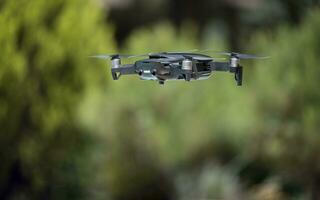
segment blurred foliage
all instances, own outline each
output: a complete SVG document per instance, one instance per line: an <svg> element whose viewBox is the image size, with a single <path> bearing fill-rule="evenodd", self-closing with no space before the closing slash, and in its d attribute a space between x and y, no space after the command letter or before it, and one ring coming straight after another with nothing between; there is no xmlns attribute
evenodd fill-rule
<svg viewBox="0 0 320 200"><path fill-rule="evenodd" d="M1 54L0 65L0 121L1 127L0 144L1 148L0 155L0 199L60 199L81 198L86 192L85 188L88 176L86 166L87 148L91 140L91 136L82 130L76 120L76 106L87 88L92 87L99 88L99 84L106 84L106 77L99 73L103 65L92 67L90 60L86 57L94 52L112 50L114 45L111 39L112 31L109 27L101 26L103 22L103 16L95 4L83 0L59 1L47 1L43 0L31 1L26 0L16 1L2 0L0 8L0 24L1 28L0 37Z"/></svg>
<svg viewBox="0 0 320 200"><path fill-rule="evenodd" d="M320 31L320 12L311 12L305 20L303 25L296 30L284 27L280 28L275 37L269 36L265 34L260 35L257 39L258 43L257 51L261 50L268 53L272 59L268 62L262 62L258 64L255 74L256 78L253 79L260 90L255 89L259 120L257 125L257 130L260 143L256 148L257 155L271 158L277 169L277 174L283 179L284 183L293 183L297 184L308 193L312 199L316 199L320 198L319 187L319 154L320 150L319 145L320 139L319 134L320 110L320 97L317 84L320 80L319 76L320 70L317 65L320 49L320 41L319 37ZM269 41L274 41L271 45Z"/></svg>
<svg viewBox="0 0 320 200"><path fill-rule="evenodd" d="M319 74L317 60L320 50L320 11L314 9L299 27L283 25L274 32L263 32L251 38L250 51L272 56L269 60L243 63L245 67L245 81L243 87L236 87L233 74L215 72L207 81L183 82L167 82L163 87L152 81L139 81L135 76L123 76L120 81L107 82L110 76L104 62L87 59L88 54L115 52L112 27L104 22L105 17L95 3L86 0L54 1L35 0L31 2L26 0L16 1L5 0L0 2L0 24L3 28L0 34L1 57L0 62L0 123L1 127L0 142L0 199L101 199L136 200L145 199L282 199L320 199L319 147L320 139L318 135L320 105L318 88ZM169 21L133 31L125 43L123 53L145 53L149 52L190 50L200 48L195 24L185 22L178 31ZM206 35L214 34L218 39L206 37L202 46L219 50L225 49L226 43L220 40L221 34L210 29ZM129 59L123 62L135 62Z"/></svg>
<svg viewBox="0 0 320 200"><path fill-rule="evenodd" d="M149 28L139 29L132 33L127 40L127 44L125 49L126 49L132 52L144 53L155 52L160 52L165 49L168 51L173 51L192 50L199 47L198 42L196 39L196 30L195 26L191 23L185 23L181 30L177 31L174 29L173 25L168 22L165 22Z"/></svg>

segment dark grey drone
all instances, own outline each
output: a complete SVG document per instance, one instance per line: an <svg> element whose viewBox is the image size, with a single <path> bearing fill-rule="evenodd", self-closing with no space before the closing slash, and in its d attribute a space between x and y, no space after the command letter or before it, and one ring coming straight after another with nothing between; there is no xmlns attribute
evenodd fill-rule
<svg viewBox="0 0 320 200"><path fill-rule="evenodd" d="M214 71L222 71L232 73L234 73L235 79L238 86L242 86L243 68L240 64L240 59L262 59L267 58L253 55L236 53L216 53L221 55L225 55L229 57L228 61L222 62L218 62L217 59L203 54L192 52L162 52L160 53L152 53L144 55L123 55L119 54L109 55L101 55L91 56L91 57L103 59L111 59L112 66L111 73L114 80L118 80L121 75L129 75L134 74L139 75L142 80L152 80L157 81L161 84L163 84L168 80L183 80L187 81L208 79ZM129 64L121 65L121 58L127 58L142 57L144 56L149 58L136 61L134 64Z"/></svg>

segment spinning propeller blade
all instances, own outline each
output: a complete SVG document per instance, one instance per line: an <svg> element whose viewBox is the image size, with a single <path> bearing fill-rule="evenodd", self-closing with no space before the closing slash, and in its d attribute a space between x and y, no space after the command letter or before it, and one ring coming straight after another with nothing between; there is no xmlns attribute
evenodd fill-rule
<svg viewBox="0 0 320 200"><path fill-rule="evenodd" d="M99 55L98 55L88 56L92 58L104 59L108 59L121 58L130 58L135 56L137 55L122 54L101 54Z"/></svg>
<svg viewBox="0 0 320 200"><path fill-rule="evenodd" d="M90 56L88 56L92 58L105 59L122 58L132 58L143 57L147 57L154 54L160 54L173 53L171 54L178 53L176 54L183 53L189 53L198 51L198 49L192 49L194 50L182 51L181 52L179 51L161 52L156 53L140 54L135 55L133 54L102 54Z"/></svg>
<svg viewBox="0 0 320 200"><path fill-rule="evenodd" d="M202 53L209 52L213 52L215 54L224 55L232 57L235 57L239 59L267 59L270 57L263 56L259 56L255 55L245 54L234 52L220 52L216 50L210 49L206 49L208 50L202 50L198 52Z"/></svg>
<svg viewBox="0 0 320 200"><path fill-rule="evenodd" d="M235 57L239 59L268 59L269 57L264 56L260 56L248 54L244 54L233 52L230 53L226 52L218 52L214 54L217 54L224 55L232 57Z"/></svg>
<svg viewBox="0 0 320 200"><path fill-rule="evenodd" d="M172 53L170 54L178 53L176 54L189 53L197 52L200 50L196 49L191 49L193 50L181 51L173 51L163 52L166 53Z"/></svg>

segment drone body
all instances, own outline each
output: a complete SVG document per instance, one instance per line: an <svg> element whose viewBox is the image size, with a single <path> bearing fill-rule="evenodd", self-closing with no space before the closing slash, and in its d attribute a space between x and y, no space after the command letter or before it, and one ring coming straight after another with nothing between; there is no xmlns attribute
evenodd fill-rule
<svg viewBox="0 0 320 200"><path fill-rule="evenodd" d="M243 68L240 64L240 59L252 59L265 58L251 55L234 53L220 53L218 54L226 55L230 57L229 61L225 62L218 62L217 59L211 57L203 54L187 52L164 52L160 53L155 53L144 55L130 56L132 55L98 55L93 57L105 59L111 59L112 64L111 73L114 80L118 80L123 75L129 75L136 74L143 80L152 80L157 81L161 84L164 84L168 80L183 80L187 81L196 80L201 80L209 78L214 71L221 71L233 73L238 86L242 85ZM148 56L148 58L137 61L133 64L121 65L121 58L126 58L139 57L142 56Z"/></svg>

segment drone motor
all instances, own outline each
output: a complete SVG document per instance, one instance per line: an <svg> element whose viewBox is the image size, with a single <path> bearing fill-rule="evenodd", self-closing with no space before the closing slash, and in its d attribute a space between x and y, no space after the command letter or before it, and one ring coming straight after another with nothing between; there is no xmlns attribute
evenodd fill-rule
<svg viewBox="0 0 320 200"><path fill-rule="evenodd" d="M236 57L231 57L230 60L230 66L233 67L238 67L239 61L240 60Z"/></svg>
<svg viewBox="0 0 320 200"><path fill-rule="evenodd" d="M186 59L182 61L182 69L188 71L192 70L192 61L188 59Z"/></svg>
<svg viewBox="0 0 320 200"><path fill-rule="evenodd" d="M115 58L113 59L112 60L112 68L117 68L121 66L121 59L119 58Z"/></svg>

